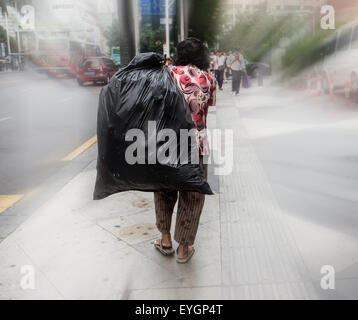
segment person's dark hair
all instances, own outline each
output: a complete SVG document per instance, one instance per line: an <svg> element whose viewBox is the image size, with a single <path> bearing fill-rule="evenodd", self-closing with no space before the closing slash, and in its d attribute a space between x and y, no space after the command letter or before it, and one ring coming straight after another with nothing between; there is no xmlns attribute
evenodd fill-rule
<svg viewBox="0 0 358 320"><path fill-rule="evenodd" d="M209 50L203 43L203 42L196 38L190 37L183 41L178 44L177 49L176 56L174 60L174 65L179 66L185 66L191 64L199 68L199 69L207 71L210 66L210 55Z"/></svg>

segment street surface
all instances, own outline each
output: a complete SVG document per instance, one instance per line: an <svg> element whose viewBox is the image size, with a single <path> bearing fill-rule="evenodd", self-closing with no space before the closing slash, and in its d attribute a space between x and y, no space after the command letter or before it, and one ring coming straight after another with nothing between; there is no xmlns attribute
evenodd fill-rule
<svg viewBox="0 0 358 320"><path fill-rule="evenodd" d="M158 235L155 229L152 195L138 192L122 193L97 202L92 200L96 159L96 145L92 145L77 157L63 163L62 159L92 137L95 133L95 120L99 87L78 88L73 80L25 79L18 84L0 80L1 90L1 195L23 194L44 184L54 174L64 182L28 211L26 221L14 220L23 201L31 202L33 198L21 199L11 208L0 214L0 223L5 222L9 228L16 222L20 227L0 242L0 298L137 299L256 299L272 299L358 298L358 223L357 208L358 172L356 168L358 157L358 105L347 106L339 95L332 103L327 96L316 97L312 94L273 87L243 89L239 97L231 97L228 83L218 95L217 106L210 111L208 122L211 128L232 128L234 132L234 170L230 176L212 177L208 178L217 194L207 198L196 245L197 251L189 265L179 266L172 260L165 259L154 250L152 242ZM32 265L38 272L36 289L31 291L19 287L22 265ZM321 286L321 268L328 265L335 269L335 290L323 290ZM68 174L63 179L61 169Z"/></svg>
<svg viewBox="0 0 358 320"><path fill-rule="evenodd" d="M35 188L62 165L61 159L83 143L95 135L96 129L97 94L101 87L95 86L84 88L79 87L74 79L49 79L45 76L32 73L10 73L8 74L0 74L0 95L1 99L0 118L0 175L1 179L0 194L25 194Z"/></svg>
<svg viewBox="0 0 358 320"><path fill-rule="evenodd" d="M336 272L336 289L325 294L339 298L358 297L358 172L357 168L358 158L358 104L346 105L343 97L338 93L333 102L326 96L317 97L313 94L285 90L281 88L261 89L252 87L251 91L244 91L237 104L241 116L253 146L261 162L281 209L291 225L291 229L300 248L304 260L310 271L312 278L317 280L321 277L320 270L323 265L332 265Z"/></svg>
<svg viewBox="0 0 358 320"><path fill-rule="evenodd" d="M75 79L50 79L46 76L31 71L24 73L12 73L0 74L0 182L0 241L20 225L33 210L38 207L81 169L81 166L66 172L61 172L66 166L67 160L75 157L91 143L96 133L96 122L98 95L101 87L92 85L85 87L79 87ZM15 205L19 206L14 213Z"/></svg>

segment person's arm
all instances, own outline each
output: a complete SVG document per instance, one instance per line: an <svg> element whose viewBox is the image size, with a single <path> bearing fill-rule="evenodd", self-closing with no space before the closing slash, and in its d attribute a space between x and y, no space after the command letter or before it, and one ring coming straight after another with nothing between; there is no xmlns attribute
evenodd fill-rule
<svg viewBox="0 0 358 320"><path fill-rule="evenodd" d="M207 105L208 107L208 108L212 106L216 106L216 84L217 82L215 78L213 76L210 89L210 98Z"/></svg>

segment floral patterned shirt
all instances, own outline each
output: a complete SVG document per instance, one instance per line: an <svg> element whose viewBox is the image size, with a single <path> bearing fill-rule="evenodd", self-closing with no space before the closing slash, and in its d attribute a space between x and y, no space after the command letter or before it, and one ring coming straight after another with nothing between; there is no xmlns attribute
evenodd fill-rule
<svg viewBox="0 0 358 320"><path fill-rule="evenodd" d="M194 124L197 131L197 139L200 155L209 155L209 149L206 129L207 127L206 118L207 120L208 107L216 105L216 80L211 74L203 71L192 65L186 66L173 66L169 67L169 71L183 94L185 99L189 106Z"/></svg>

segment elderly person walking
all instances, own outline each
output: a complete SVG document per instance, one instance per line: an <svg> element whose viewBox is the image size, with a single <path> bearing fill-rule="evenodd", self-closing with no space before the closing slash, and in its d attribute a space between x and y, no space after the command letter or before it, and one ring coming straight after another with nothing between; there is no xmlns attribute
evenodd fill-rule
<svg viewBox="0 0 358 320"><path fill-rule="evenodd" d="M246 73L246 67L245 60L239 49L235 49L232 55L228 58L228 62L227 63L232 72L232 94L236 96L239 94L240 90L241 83L241 79L244 73Z"/></svg>
<svg viewBox="0 0 358 320"><path fill-rule="evenodd" d="M169 67L169 71L180 89L190 109L198 138L198 150L200 157L200 161L203 166L205 178L207 178L207 164L204 164L203 158L208 155L208 149L206 131L206 119L209 107L215 105L216 93L216 83L214 78L211 74L206 72L210 66L209 50L201 41L195 38L188 38L177 45L177 54L173 67ZM162 235L161 239L156 240L154 244L156 249L166 256L172 256L175 252L172 245L171 232L171 228L172 216L175 204L178 200L178 207L175 228L174 239L179 245L177 249L177 263L185 263L189 261L195 252L193 245L197 234L199 223L205 200L205 195L197 192L175 192L155 192L154 197L156 217L156 226Z"/></svg>

